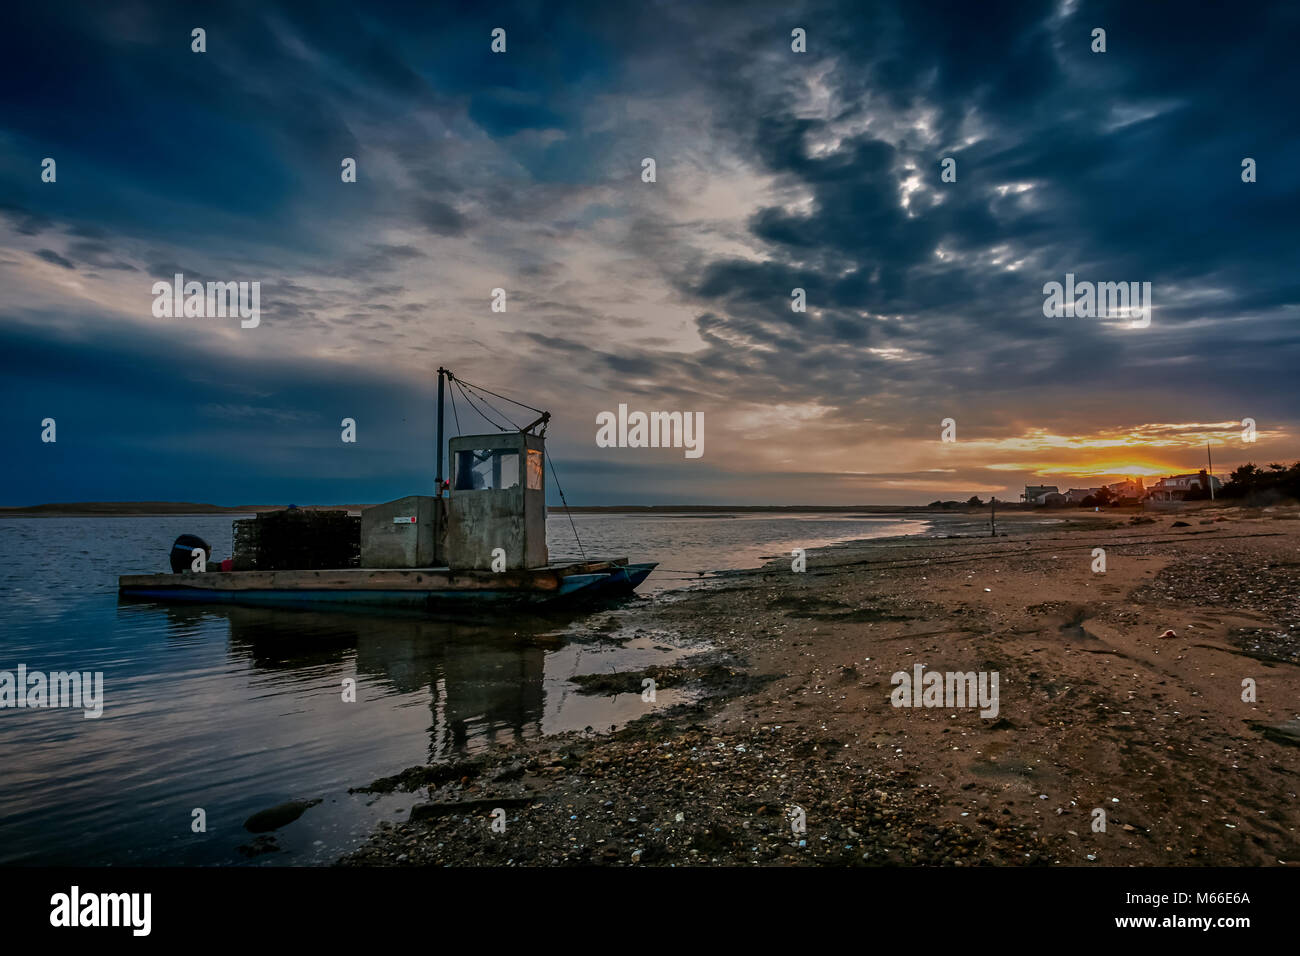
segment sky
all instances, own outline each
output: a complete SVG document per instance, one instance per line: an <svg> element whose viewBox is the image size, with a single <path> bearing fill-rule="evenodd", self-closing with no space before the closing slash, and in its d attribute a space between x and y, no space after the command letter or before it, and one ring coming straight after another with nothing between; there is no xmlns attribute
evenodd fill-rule
<svg viewBox="0 0 1300 956"><path fill-rule="evenodd" d="M991 494L1014 500L1028 483L1076 487L1201 469L1210 443L1216 469L1299 459L1300 217L1299 6L1283 4L819 2L471 3L51 3L13 6L0 43L0 505L102 500L175 500L223 504L360 503L433 492L436 368L553 413L547 445L570 504L899 504ZM1044 285L1070 274L1079 281L1151 283L1150 324L1044 314ZM703 455L688 458L681 448L600 447L596 418L618 408L703 414ZM258 281L260 322L246 329L237 317L155 315L155 281ZM460 432L496 430L460 404ZM354 419L356 442L343 442L343 418Z"/></svg>

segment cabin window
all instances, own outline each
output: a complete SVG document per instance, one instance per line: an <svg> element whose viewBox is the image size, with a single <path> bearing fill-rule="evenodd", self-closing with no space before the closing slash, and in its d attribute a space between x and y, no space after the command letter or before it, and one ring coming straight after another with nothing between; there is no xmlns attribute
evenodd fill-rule
<svg viewBox="0 0 1300 956"><path fill-rule="evenodd" d="M539 450L527 449L527 478L526 487L530 490L541 490L543 485L543 453Z"/></svg>
<svg viewBox="0 0 1300 956"><path fill-rule="evenodd" d="M507 490L518 486L520 479L518 452L514 450L486 449L482 450L464 450L456 452L456 472L454 490L460 491L477 490Z"/></svg>

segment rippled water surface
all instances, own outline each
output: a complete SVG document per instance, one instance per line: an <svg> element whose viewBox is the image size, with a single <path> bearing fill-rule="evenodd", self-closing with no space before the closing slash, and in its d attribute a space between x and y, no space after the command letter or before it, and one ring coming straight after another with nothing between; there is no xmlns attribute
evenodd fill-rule
<svg viewBox="0 0 1300 956"><path fill-rule="evenodd" d="M348 795L347 789L415 764L469 754L502 741L589 727L603 730L645 713L639 695L581 696L568 679L575 674L637 669L685 654L670 634L639 635L620 645L579 639L589 615L531 616L494 614L468 619L118 602L117 575L165 571L169 545L180 533L196 533L212 544L215 559L231 553L230 516L9 519L0 522L0 671L103 671L103 717L87 720L80 710L0 708L0 863L208 864L246 862L238 848L253 840L241 825L253 813L288 800L320 797L323 802L275 834L281 851L252 858L253 865L330 862L363 838L380 818L402 819L413 797ZM675 571L755 567L764 557L846 539L921 532L925 522L895 519L803 516L665 516L577 515L574 519L587 554L656 561ZM553 561L578 556L572 529L563 515L547 522ZM664 571L641 586L645 595L691 579ZM341 686L348 677L357 681L356 703L343 703ZM193 832L194 810L204 810L207 832ZM682 699L669 690L658 692L660 706Z"/></svg>

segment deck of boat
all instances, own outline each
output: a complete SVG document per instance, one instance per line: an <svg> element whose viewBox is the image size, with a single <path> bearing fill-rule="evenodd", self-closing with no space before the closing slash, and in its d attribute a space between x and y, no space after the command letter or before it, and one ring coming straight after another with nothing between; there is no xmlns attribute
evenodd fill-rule
<svg viewBox="0 0 1300 956"><path fill-rule="evenodd" d="M655 565L628 565L626 557L510 571L455 570L445 567L406 569L351 568L327 570L215 571L120 576L119 591L124 597L186 602L302 604L345 603L385 606L429 607L441 604L474 601L539 603L585 595L628 593L648 575Z"/></svg>

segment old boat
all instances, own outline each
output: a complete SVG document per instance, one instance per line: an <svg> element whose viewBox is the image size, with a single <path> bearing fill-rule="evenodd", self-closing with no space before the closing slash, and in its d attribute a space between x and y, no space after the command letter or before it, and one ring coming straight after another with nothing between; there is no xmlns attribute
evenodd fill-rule
<svg viewBox="0 0 1300 956"><path fill-rule="evenodd" d="M437 474L434 496L413 495L363 509L358 517L344 512L289 508L234 522L234 558L209 567L210 550L202 540L185 534L172 546L172 573L120 576L119 593L126 598L177 602L291 606L360 606L445 610L512 604L568 604L630 595L658 565L611 558L550 564L546 541L545 429L551 417L547 411L528 425L510 430L478 411L502 430L495 434L459 435L444 445L444 390L449 383L468 399L492 396L538 411L455 377L448 369L438 369ZM450 474L443 476L443 447L449 450Z"/></svg>

